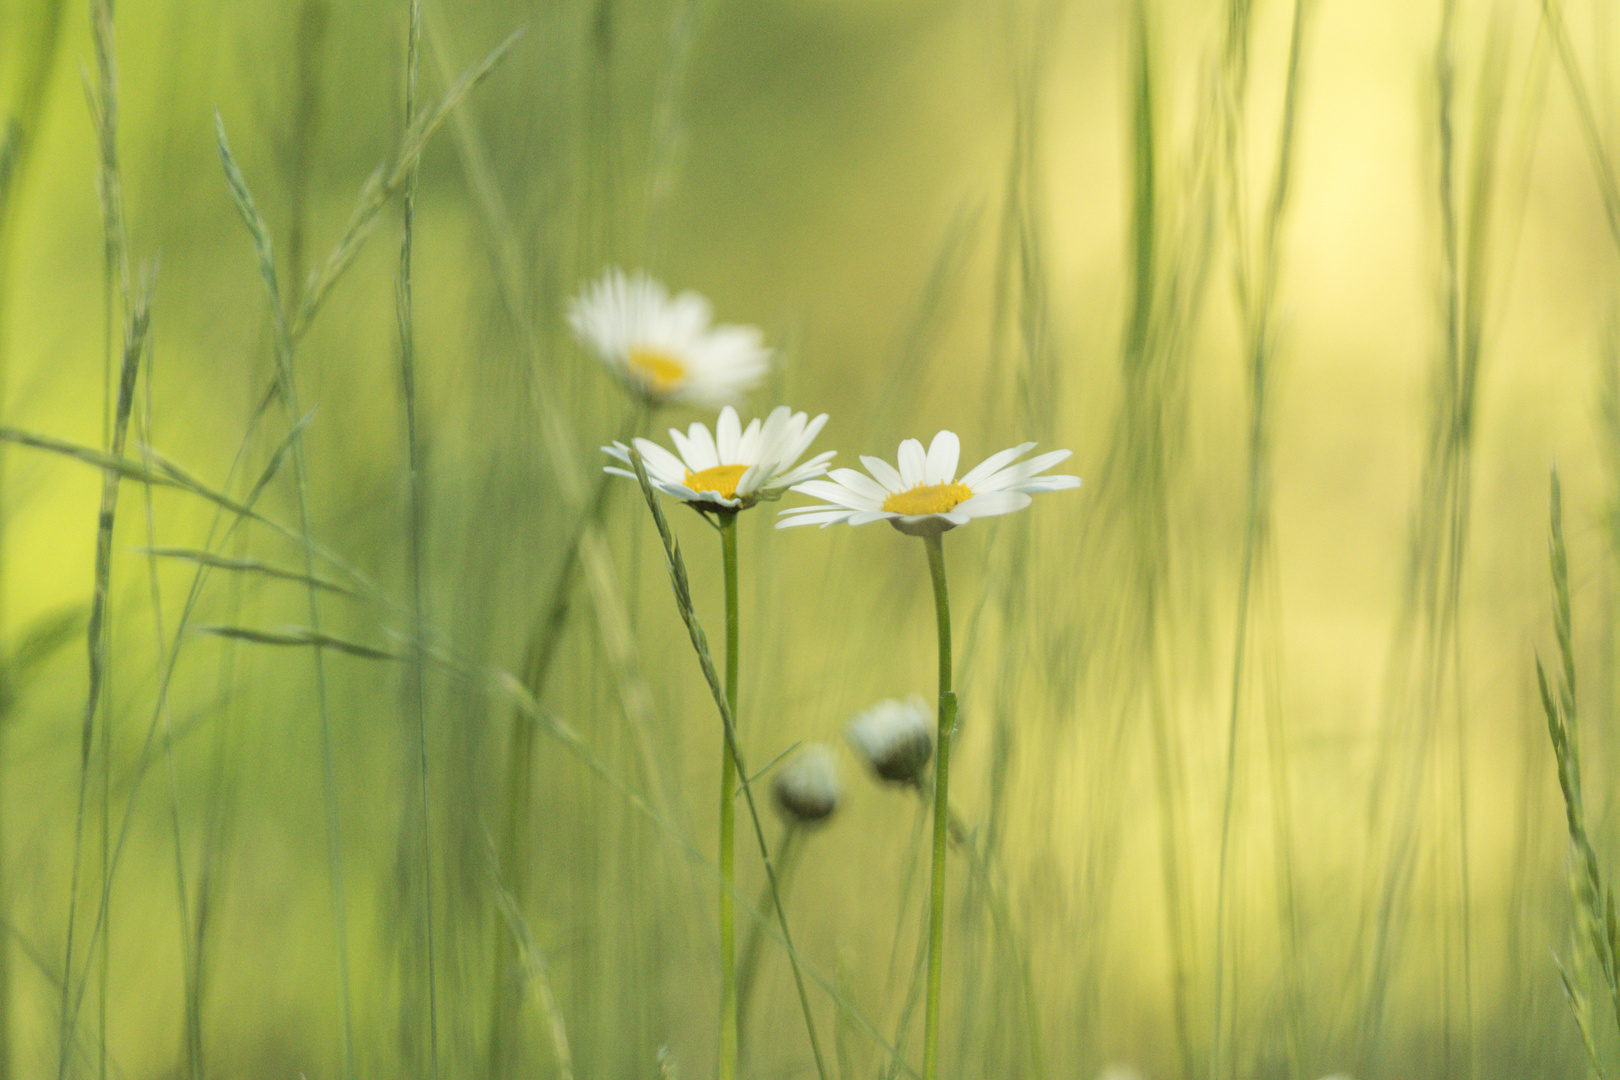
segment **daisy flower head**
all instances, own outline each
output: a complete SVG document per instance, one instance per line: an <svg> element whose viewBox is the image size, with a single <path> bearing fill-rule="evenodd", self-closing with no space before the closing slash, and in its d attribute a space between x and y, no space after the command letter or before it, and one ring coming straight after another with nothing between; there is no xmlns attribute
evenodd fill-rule
<svg viewBox="0 0 1620 1080"><path fill-rule="evenodd" d="M1009 513L1030 505L1032 493L1080 487L1080 478L1067 475L1044 476L1038 475L1070 456L1070 450L1055 450L1021 462L1017 460L1037 445L1030 442L996 453L958 479L959 440L954 432L939 431L926 451L918 440L908 439L899 446L898 468L879 458L861 456L870 477L854 469L833 469L825 479L795 484L793 490L826 501L822 504L787 508L777 527L845 522L853 526L884 519L900 531L915 536L933 536L977 518Z"/></svg>
<svg viewBox="0 0 1620 1080"><path fill-rule="evenodd" d="M825 451L799 465L795 465L828 420L826 413L810 419L805 412L794 413L786 406L778 406L763 422L755 417L744 430L735 409L726 405L721 411L713 433L703 424L694 422L684 435L676 428L668 431L679 454L641 437L632 441L644 461L651 486L702 511L743 510L763 499L777 499L788 487L824 474L834 451ZM629 466L630 447L616 442L602 450ZM609 465L604 471L634 479L634 471Z"/></svg>
<svg viewBox="0 0 1620 1080"><path fill-rule="evenodd" d="M671 298L662 285L641 271L629 275L613 267L568 303L567 320L579 340L588 347L631 392L651 404L676 403L713 407L735 399L759 383L767 371L771 350L763 345L761 332L752 326L712 325L709 301L689 290Z"/></svg>

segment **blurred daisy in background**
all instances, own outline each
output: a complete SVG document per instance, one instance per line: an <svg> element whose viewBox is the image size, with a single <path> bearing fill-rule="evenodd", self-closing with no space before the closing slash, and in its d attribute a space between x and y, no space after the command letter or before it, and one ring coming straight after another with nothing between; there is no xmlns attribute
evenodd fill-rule
<svg viewBox="0 0 1620 1080"><path fill-rule="evenodd" d="M741 510L763 499L774 499L791 486L824 474L834 451L820 453L803 464L795 466L827 421L826 413L810 419L805 411L794 413L786 406L778 406L763 423L757 417L743 430L737 412L728 405L721 410L713 435L703 423L692 423L684 436L677 428L668 431L679 455L641 437L632 441L645 462L648 478L654 488L703 510ZM616 442L601 449L629 466L629 446ZM634 479L634 471L609 465L604 471Z"/></svg>
<svg viewBox="0 0 1620 1080"><path fill-rule="evenodd" d="M793 490L825 500L825 504L786 508L778 527L846 522L853 526L884 519L901 531L916 536L936 535L976 518L1010 513L1030 505L1032 493L1079 487L1081 478L1066 475L1044 476L1037 475L1071 456L1069 450L1052 451L1021 462L1016 461L1037 444L1030 442L996 453L957 480L959 441L955 433L940 430L925 453L920 441L908 438L899 446L898 469L882 459L864 456L860 459L872 476L850 469L832 470L827 479L795 484Z"/></svg>
<svg viewBox="0 0 1620 1080"><path fill-rule="evenodd" d="M631 393L651 404L675 403L714 407L736 399L759 383L767 372L771 350L764 346L761 332L752 326L712 325L709 301L689 290L671 298L662 285L641 271L630 275L613 267L569 302L567 320L579 341L593 351Z"/></svg>

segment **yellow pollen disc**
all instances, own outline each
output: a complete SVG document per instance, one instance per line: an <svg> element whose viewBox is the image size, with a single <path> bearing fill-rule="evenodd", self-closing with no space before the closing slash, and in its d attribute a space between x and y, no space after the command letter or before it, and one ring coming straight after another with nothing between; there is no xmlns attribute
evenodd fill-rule
<svg viewBox="0 0 1620 1080"><path fill-rule="evenodd" d="M737 485L749 466L743 465L721 465L696 472L686 471L685 485L695 492L713 491L724 498L735 498Z"/></svg>
<svg viewBox="0 0 1620 1080"><path fill-rule="evenodd" d="M632 346L628 353L629 365L633 373L643 380L653 391L666 392L682 381L687 373L685 365L666 353L653 349Z"/></svg>
<svg viewBox="0 0 1620 1080"><path fill-rule="evenodd" d="M973 492L962 483L919 485L907 491L888 495L882 503L882 510L908 516L917 516L944 513L973 496Z"/></svg>

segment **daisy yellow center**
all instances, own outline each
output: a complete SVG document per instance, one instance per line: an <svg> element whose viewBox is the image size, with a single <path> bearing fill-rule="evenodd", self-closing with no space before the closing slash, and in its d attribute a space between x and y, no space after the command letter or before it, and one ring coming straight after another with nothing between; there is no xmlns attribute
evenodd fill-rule
<svg viewBox="0 0 1620 1080"><path fill-rule="evenodd" d="M686 366L680 361L667 353L653 348L631 347L628 352L630 370L656 392L666 392L685 379L687 372Z"/></svg>
<svg viewBox="0 0 1620 1080"><path fill-rule="evenodd" d="M972 497L974 492L961 483L919 485L903 492L887 495L882 504L882 510L907 516L917 516L946 513L962 502Z"/></svg>
<svg viewBox="0 0 1620 1080"><path fill-rule="evenodd" d="M745 465L719 465L695 473L687 471L684 484L695 492L713 491L724 498L735 498L737 485L749 467Z"/></svg>

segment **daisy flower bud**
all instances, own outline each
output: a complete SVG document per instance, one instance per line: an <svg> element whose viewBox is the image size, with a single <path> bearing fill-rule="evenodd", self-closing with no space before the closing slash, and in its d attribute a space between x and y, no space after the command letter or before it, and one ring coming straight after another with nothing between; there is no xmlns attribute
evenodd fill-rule
<svg viewBox="0 0 1620 1080"><path fill-rule="evenodd" d="M773 792L778 809L791 822L803 825L822 822L836 810L841 791L834 755L831 748L821 743L807 743L794 753L777 771L773 784Z"/></svg>
<svg viewBox="0 0 1620 1080"><path fill-rule="evenodd" d="M883 700L856 717L846 726L845 737L851 747L881 779L893 783L920 786L934 750L933 714L922 697L914 694L905 701Z"/></svg>

